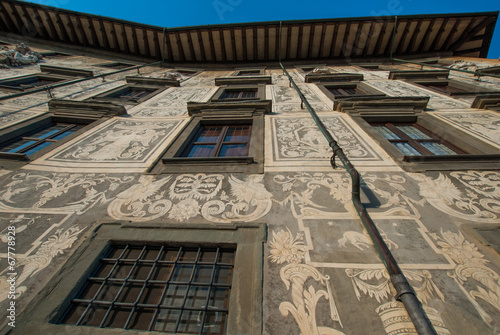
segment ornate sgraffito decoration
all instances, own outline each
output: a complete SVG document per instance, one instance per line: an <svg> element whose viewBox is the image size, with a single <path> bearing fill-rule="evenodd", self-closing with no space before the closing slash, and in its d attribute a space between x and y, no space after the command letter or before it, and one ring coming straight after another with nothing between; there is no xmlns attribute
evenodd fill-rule
<svg viewBox="0 0 500 335"><path fill-rule="evenodd" d="M20 211L24 210L29 211L34 210L50 212L56 211L61 212L73 212L80 215L87 211L98 204L104 204L110 201L106 196L106 191L112 191L118 188L121 184L131 182L135 177L112 177L101 174L72 174L64 173L44 175L32 173L19 173L11 177L12 181L5 185L4 190L0 192L0 210L13 211ZM58 205L51 205L52 200L57 200Z"/></svg>
<svg viewBox="0 0 500 335"><path fill-rule="evenodd" d="M167 177L156 181L154 176L141 176L137 184L132 185L130 188L118 194L108 207L108 214L115 219L128 220L139 222L143 222L155 219L166 214L172 205L171 201L163 198L166 191L161 191L161 187L169 181L171 177Z"/></svg>
<svg viewBox="0 0 500 335"><path fill-rule="evenodd" d="M280 304L279 309L282 315L286 317L290 314L294 317L303 335L339 335L344 333L330 327L318 326L317 323L316 311L318 302L321 298L325 298L329 303L331 320L336 321L342 326L340 318L332 293L330 285L330 277L322 274L315 268L309 265L301 264L305 254L306 248L302 240L303 236L299 234L295 238L290 231L282 230L278 232L273 231L273 239L270 245L271 248L269 257L271 262L279 264L288 263L281 268L280 272L280 276L287 290L291 290L292 302L285 301ZM323 289L317 290L317 285L321 285ZM305 288L306 283L315 283Z"/></svg>
<svg viewBox="0 0 500 335"><path fill-rule="evenodd" d="M122 118L113 118L91 129L73 140L53 150L29 164L24 168L34 170L76 172L116 172L117 168L121 172L142 172L154 162L159 152L164 150L169 140L183 122L177 119L165 120L146 118L136 118L132 121Z"/></svg>
<svg viewBox="0 0 500 335"><path fill-rule="evenodd" d="M16 282L16 299L18 299L21 295L27 291L27 285L21 285L31 278L32 278L38 273L49 266L54 258L58 255L64 254L65 250L70 248L77 239L78 236L85 228L72 227L65 230L60 228L55 234L51 236L44 242L40 246L36 253L25 258L18 259L16 270L17 275ZM8 296L10 285L11 284L7 281L10 277L4 274L8 271L5 269L0 277L0 302L4 301Z"/></svg>
<svg viewBox="0 0 500 335"><path fill-rule="evenodd" d="M472 243L468 242L460 232L458 234L450 231L445 232L441 229L441 236L434 234L430 234L436 241L442 252L447 255L457 264L454 270L448 274L462 289L483 320L488 323L493 323L493 319L487 311L480 305L480 301L486 302L496 310L500 311L500 275L486 265L490 262L484 258L484 255L479 252L477 247Z"/></svg>
<svg viewBox="0 0 500 335"><path fill-rule="evenodd" d="M214 200L206 202L202 207L201 212L204 218L212 222L229 223L235 221L254 221L262 217L268 213L272 206L272 194L264 187L262 175L248 175L245 180L241 180L232 175L228 178L231 186L231 195L236 199L228 201Z"/></svg>
<svg viewBox="0 0 500 335"><path fill-rule="evenodd" d="M155 145L158 140L165 136L168 131L176 125L172 122L150 123L127 121L117 124L111 129L107 129L90 137L84 142L65 151L54 158L73 159L77 159L81 161L128 161L143 160L144 156L149 150L149 148Z"/></svg>
<svg viewBox="0 0 500 335"><path fill-rule="evenodd" d="M460 172L451 172L449 177L441 173L435 179L422 175L413 175L414 178L420 182L420 195L430 204L441 211L458 218L476 222L491 223L497 222L500 212L500 173L492 171L462 171ZM464 191L460 190L454 183L465 187Z"/></svg>
<svg viewBox="0 0 500 335"><path fill-rule="evenodd" d="M187 115L187 110L186 101L201 102L206 101L208 94L214 89L210 88L194 88L176 87L174 88L170 88L164 93L160 94L159 98L155 97L137 107L138 108L133 110L129 113L136 116L158 117Z"/></svg>
<svg viewBox="0 0 500 335"><path fill-rule="evenodd" d="M354 231L348 231L344 233L342 238L337 240L340 247L346 248L348 244L353 246L358 249L363 251L374 245L366 229L363 229L363 232L361 233ZM387 234L383 230L379 228L380 233L382 237L387 245L389 249L396 249L399 247L394 241L390 240Z"/></svg>
<svg viewBox="0 0 500 335"><path fill-rule="evenodd" d="M458 113L446 112L437 114L436 116L450 122L454 125L462 128L473 133L478 136L497 144L500 144L500 117L496 114L488 112L476 112L468 111L465 113Z"/></svg>
<svg viewBox="0 0 500 335"><path fill-rule="evenodd" d="M379 306L376 310L382 320L385 330L389 335L404 334L417 334L414 326L402 303L392 300L395 292L386 269L372 269L368 270L350 269L346 269L347 276L351 278L355 293L358 300L361 300L361 293L376 299L378 303L388 300L390 301ZM410 281L419 299L424 304L426 304L436 296L445 302L444 295L433 281L431 273L426 270L418 271L406 270L404 273L405 277ZM438 335L449 335L450 333L440 315L439 311L424 305L425 310Z"/></svg>
<svg viewBox="0 0 500 335"><path fill-rule="evenodd" d="M167 184L171 177L155 180L155 176L141 176L138 184L132 186L127 190L117 195L108 208L108 214L112 217L119 220L128 220L138 222L144 222L166 216L171 219L182 221L193 218L200 215L205 219L212 222L229 223L235 221L254 221L267 214L272 206L272 194L266 190L262 182L263 176L259 175L248 176L244 181L234 176L229 176L228 181L231 187L231 197L221 190L224 177L219 174L212 174L208 175L200 173L195 175L189 174L179 175L168 188ZM199 201L205 201L202 206Z"/></svg>
<svg viewBox="0 0 500 335"><path fill-rule="evenodd" d="M281 119L276 119L277 138L280 156L284 158L330 158L333 152L312 119L308 118L283 118ZM352 132L347 129L345 123L338 117L328 117L323 121L327 128L334 133L339 144L350 158L365 158L371 155Z"/></svg>

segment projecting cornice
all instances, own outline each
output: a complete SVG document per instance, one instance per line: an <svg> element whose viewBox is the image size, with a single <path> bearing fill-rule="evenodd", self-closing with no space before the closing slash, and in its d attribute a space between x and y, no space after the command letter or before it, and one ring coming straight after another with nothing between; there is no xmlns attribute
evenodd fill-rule
<svg viewBox="0 0 500 335"><path fill-rule="evenodd" d="M0 0L0 28L2 32L63 44L67 46L83 47L125 55L172 63L185 63L194 62L213 63L276 62L279 56L280 21L245 23L174 28L164 28L24 2L11 0ZM395 17L372 17L337 19L282 21L282 35L281 54L283 61L299 61L374 58L389 58L392 47L394 57L419 56L441 53L450 53L454 56L486 57L490 44L498 12L398 16L394 44L392 38L395 22Z"/></svg>

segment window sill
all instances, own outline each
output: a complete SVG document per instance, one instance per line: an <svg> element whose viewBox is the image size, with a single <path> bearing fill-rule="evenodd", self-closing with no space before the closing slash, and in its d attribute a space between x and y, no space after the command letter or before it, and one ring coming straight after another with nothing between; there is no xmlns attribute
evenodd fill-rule
<svg viewBox="0 0 500 335"><path fill-rule="evenodd" d="M213 157L191 158L181 157L163 158L162 161L163 164L160 169L153 169L152 174L161 173L189 173L212 172L217 172L221 173L225 172L232 173L263 173L263 166L255 161L253 157L247 156L241 157Z"/></svg>
<svg viewBox="0 0 500 335"><path fill-rule="evenodd" d="M500 154L486 154L482 155L470 154L464 154L460 155L436 155L432 156L426 155L412 155L404 156L403 159L404 162L483 162L485 161L490 162L493 160L497 161L500 160Z"/></svg>

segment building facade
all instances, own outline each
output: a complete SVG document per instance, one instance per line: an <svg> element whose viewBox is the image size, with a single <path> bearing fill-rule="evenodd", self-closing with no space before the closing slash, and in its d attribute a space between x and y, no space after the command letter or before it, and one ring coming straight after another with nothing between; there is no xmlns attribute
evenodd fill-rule
<svg viewBox="0 0 500 335"><path fill-rule="evenodd" d="M337 157L331 167L332 149L308 111L306 100L361 175L361 201L415 293L437 334L497 334L500 330L500 61L485 59L498 13L284 22L168 30L25 3L3 0L1 4L0 135L0 260L0 305L3 334L106 334L158 332L188 334L413 334L417 332L391 281L391 277L351 201L351 175Z"/></svg>

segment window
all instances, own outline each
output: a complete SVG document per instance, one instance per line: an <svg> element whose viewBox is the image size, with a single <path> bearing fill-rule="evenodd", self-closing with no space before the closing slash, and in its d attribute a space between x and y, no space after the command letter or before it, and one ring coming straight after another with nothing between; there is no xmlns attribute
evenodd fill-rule
<svg viewBox="0 0 500 335"><path fill-rule="evenodd" d="M182 131L166 150L161 160L149 170L153 173L204 172L227 172L262 173L264 160L264 113L271 113L271 101L243 100L236 104L232 102L226 103L224 99L218 102L206 103L188 103L188 111L191 119Z"/></svg>
<svg viewBox="0 0 500 335"><path fill-rule="evenodd" d="M81 125L57 123L50 123L15 139L3 144L0 144L0 153L7 153L22 154L28 156L29 156L72 134L83 127Z"/></svg>
<svg viewBox="0 0 500 335"><path fill-rule="evenodd" d="M251 99L255 98L257 93L257 89L225 89L223 93L223 94L218 98L222 100L239 99Z"/></svg>
<svg viewBox="0 0 500 335"><path fill-rule="evenodd" d="M94 76L93 71L70 68L41 64L40 67L40 71L46 73L56 75L68 76L79 77L90 77Z"/></svg>
<svg viewBox="0 0 500 335"><path fill-rule="evenodd" d="M39 74L35 75L31 75L13 78L8 79L0 80L0 88L2 88L19 91L23 91L42 86L47 86L52 84L58 82L70 79L70 78L62 76L58 76L45 74Z"/></svg>
<svg viewBox="0 0 500 335"><path fill-rule="evenodd" d="M213 126L201 126L192 143L182 155L184 157L234 157L247 156L251 130L251 125L235 125Z"/></svg>
<svg viewBox="0 0 500 335"><path fill-rule="evenodd" d="M449 70L413 70L411 71L391 71L389 75L389 79L402 79L441 94L452 96L468 95L485 94L500 93L500 91L492 90L488 88L451 79L447 79L449 75Z"/></svg>
<svg viewBox="0 0 500 335"><path fill-rule="evenodd" d="M150 98L159 93L165 89L164 87L154 86L147 86L131 84L127 84L100 94L95 96L89 99L101 101L107 101L122 104L137 104L142 102Z"/></svg>
<svg viewBox="0 0 500 335"><path fill-rule="evenodd" d="M361 82L326 82L317 85L323 93L328 96L331 100L335 100L348 98L359 97L378 97L385 96L385 94L366 84Z"/></svg>
<svg viewBox="0 0 500 335"><path fill-rule="evenodd" d="M483 141L464 130L455 127L437 117L424 113L430 97L378 97L359 100L343 99L336 101L334 107L336 111L348 113L356 123L360 126L392 157L397 164L406 171L417 172L436 170L480 169L496 168L500 160L498 148Z"/></svg>
<svg viewBox="0 0 500 335"><path fill-rule="evenodd" d="M247 76L258 75L260 74L260 70L241 70L235 75L240 76Z"/></svg>
<svg viewBox="0 0 500 335"><path fill-rule="evenodd" d="M90 334L100 335L124 332L110 327L128 328L133 333L150 330L171 334L175 332L185 334L256 334L261 332L263 305L263 244L267 239L267 224L251 222L218 223L199 223L193 224L166 222L149 222L145 230L145 223L105 221L95 227L93 236L84 240L65 261L60 270L50 274L46 286L30 302L30 308L25 309L23 318L16 319L16 330L21 334Z"/></svg>
<svg viewBox="0 0 500 335"><path fill-rule="evenodd" d="M117 62L111 62L113 63L108 63L98 64L94 65L97 66L102 67L109 68L117 70L128 68L133 66L135 65L125 63Z"/></svg>
<svg viewBox="0 0 500 335"><path fill-rule="evenodd" d="M110 117L127 114L125 107L108 103L51 99L48 104L49 106L49 113L0 129L0 155L1 165L10 169L16 169L30 161L34 160L61 145L69 141L80 134Z"/></svg>
<svg viewBox="0 0 500 335"><path fill-rule="evenodd" d="M145 245L117 244L112 246L106 256L100 259L98 267L89 278L77 297L71 301L71 307L61 323L76 325L93 326L103 328L118 328L188 334L225 334L234 264L235 250L221 247L174 247L167 245Z"/></svg>
<svg viewBox="0 0 500 335"><path fill-rule="evenodd" d="M410 123L371 123L371 126L380 133L399 150L406 155L452 155L465 153L450 143L441 139L436 135L419 125Z"/></svg>
<svg viewBox="0 0 500 335"><path fill-rule="evenodd" d="M222 86L214 95L211 100L213 102L240 101L245 100L263 100L265 97L265 85L260 84L258 85L232 85Z"/></svg>

